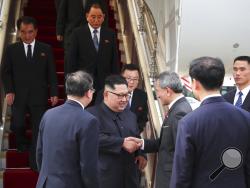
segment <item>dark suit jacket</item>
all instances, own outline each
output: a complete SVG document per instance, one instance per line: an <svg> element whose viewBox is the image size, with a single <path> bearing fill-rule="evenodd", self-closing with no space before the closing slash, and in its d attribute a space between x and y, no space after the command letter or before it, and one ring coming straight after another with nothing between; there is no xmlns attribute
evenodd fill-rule
<svg viewBox="0 0 250 188"><path fill-rule="evenodd" d="M14 104L20 105L28 102L29 100L29 104L38 105L47 105L48 95L48 84L50 87L50 96L57 96L57 79L54 62L54 59L51 47L47 44L36 41L35 43L32 62L27 62L25 53L24 46L22 42L17 42L8 46L6 50L4 59L2 67L2 80L4 85L5 93L9 93L11 92L15 93L15 97Z"/></svg>
<svg viewBox="0 0 250 188"><path fill-rule="evenodd" d="M95 117L83 109L76 101L69 100L64 104L49 110L45 113L41 121L37 146L37 164L40 172L36 188L41 188L46 184L46 188L70 188L68 187L77 188L99 188L98 169L98 135L99 123Z"/></svg>
<svg viewBox="0 0 250 188"><path fill-rule="evenodd" d="M137 118L138 128L141 133L146 125L147 120L148 122L148 116L147 118L148 113L147 96L147 95L143 90L139 89L135 89L133 93L130 109L130 110L136 114Z"/></svg>
<svg viewBox="0 0 250 188"><path fill-rule="evenodd" d="M147 100L147 96L146 94L143 90L139 89L135 89L133 93L132 101L131 103L130 110L136 114L137 118L138 128L141 133L146 125L147 120L148 122L148 116L147 118L148 112ZM100 104L103 100L103 90L100 90L97 94L95 101L95 104Z"/></svg>
<svg viewBox="0 0 250 188"><path fill-rule="evenodd" d="M250 118L249 113L244 110L235 107L231 104L227 103L222 97L211 97L206 99L202 102L200 107L187 115L179 122L174 160L173 170L170 188L238 188L250 188ZM229 148L237 148L242 153L242 162L240 166L233 170L229 170L226 168L220 173L214 181L210 181L210 175L218 168L222 165L221 158L224 151Z"/></svg>
<svg viewBox="0 0 250 188"><path fill-rule="evenodd" d="M95 89L100 90L104 85L104 81L107 76L113 73L118 73L119 68L118 67L118 60L116 40L116 36L114 32L108 28L102 27L100 32L100 36L99 49L97 53L92 38L88 24L85 25L78 28L72 33L71 44L69 54L69 72L73 72L77 70L84 70L95 76Z"/></svg>
<svg viewBox="0 0 250 188"><path fill-rule="evenodd" d="M234 89L230 91L224 95L223 96L225 100L232 104L234 103L234 99L236 91L236 89ZM250 111L250 92L248 92L248 94L245 99L243 105L242 103L242 108L248 111L249 113Z"/></svg>
<svg viewBox="0 0 250 188"><path fill-rule="evenodd" d="M129 110L124 110L123 112L119 113L119 117L117 117L115 112L112 111L103 103L86 109L91 113L98 118L101 123L100 127L99 144L99 153L100 175L100 184L101 188L116 188L120 187L129 188L138 188L138 174L137 168L135 162L136 153L130 154L121 148L125 137L131 136L138 137L139 133L136 124L136 116ZM114 122L118 120L118 125Z"/></svg>
<svg viewBox="0 0 250 188"><path fill-rule="evenodd" d="M144 147L144 151L147 152L158 152L158 160L156 174L156 188L168 188L170 184L170 180L172 171L173 160L175 148L175 144L177 132L178 123L181 118L182 118L188 113L192 111L192 109L190 105L187 100L183 97L176 101L173 105L169 110L168 115L168 117L164 120L161 131L160 138L155 140L145 140Z"/></svg>

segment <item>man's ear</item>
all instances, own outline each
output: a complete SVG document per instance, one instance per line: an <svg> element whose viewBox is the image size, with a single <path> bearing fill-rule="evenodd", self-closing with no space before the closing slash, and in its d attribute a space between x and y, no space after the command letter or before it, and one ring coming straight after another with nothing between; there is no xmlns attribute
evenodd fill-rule
<svg viewBox="0 0 250 188"><path fill-rule="evenodd" d="M198 80L194 79L192 81L193 86L195 90L200 90L202 85L201 84Z"/></svg>
<svg viewBox="0 0 250 188"><path fill-rule="evenodd" d="M93 95L91 90L90 89L85 93L87 94L85 94L87 98L91 98L92 96Z"/></svg>

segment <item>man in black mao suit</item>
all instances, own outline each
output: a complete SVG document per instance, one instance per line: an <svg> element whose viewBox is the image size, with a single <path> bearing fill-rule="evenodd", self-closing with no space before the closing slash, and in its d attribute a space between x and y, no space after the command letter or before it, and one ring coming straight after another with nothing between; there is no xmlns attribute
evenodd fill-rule
<svg viewBox="0 0 250 188"><path fill-rule="evenodd" d="M230 91L223 96L226 100L232 104L236 105L237 101L239 97L239 92L242 92L241 100L241 104L240 106L241 108L246 110L246 111L250 112L250 57L248 56L240 56L236 58L235 58L233 66L233 76L236 84L236 88L231 91Z"/></svg>
<svg viewBox="0 0 250 188"><path fill-rule="evenodd" d="M17 27L22 41L9 45L6 50L2 67L2 79L6 95L6 98L8 105L12 105L12 118L11 127L16 134L17 144L17 150L22 151L27 149L25 136L25 118L26 110L28 109L31 115L32 125L32 140L30 156L30 164L33 169L36 169L35 152L38 131L40 120L47 107L48 101L48 85L49 85L52 104L53 107L58 101L57 94L57 80L52 50L50 46L35 40L37 33L37 24L35 19L30 17L22 17L17 22Z"/></svg>
<svg viewBox="0 0 250 188"><path fill-rule="evenodd" d="M93 75L94 79L94 86L96 90L102 89L104 85L104 81L107 76L113 73L118 73L118 57L117 52L116 37L115 33L111 30L103 26L101 26L104 20L104 16L102 8L99 4L95 3L87 10L86 17L88 22L89 23L74 30L72 34L70 49L69 54L69 60L68 64L69 68L69 72L73 72L77 70L84 70L88 72Z"/></svg>
<svg viewBox="0 0 250 188"><path fill-rule="evenodd" d="M139 180L137 168L137 164L140 167L142 163L145 163L145 158L141 156L140 151L134 152L141 146L133 141L128 141L126 138L130 136L136 137L140 134L137 128L136 115L126 108L128 101L130 95L128 89L126 80L122 77L118 75L113 75L106 78L105 83L104 96L104 100L102 103L86 109L91 113L98 118L101 123L99 135L99 153L100 175L100 188L138 188Z"/></svg>
<svg viewBox="0 0 250 188"><path fill-rule="evenodd" d="M147 153L158 152L158 160L156 172L156 188L170 188L170 180L172 172L173 160L175 149L175 144L177 132L178 124L179 120L187 114L193 110L190 105L182 93L183 87L180 80L178 75L173 72L164 72L159 75L156 81L155 87L158 99L159 98L163 105L168 105L169 109L167 117L164 120L159 138L155 140L150 140L144 139L144 143L142 147L143 151ZM140 143L142 140L131 138L129 138L136 141Z"/></svg>
<svg viewBox="0 0 250 188"><path fill-rule="evenodd" d="M56 30L57 40L59 41L63 41L64 51L64 69L65 75L70 71L67 69L67 65L69 49L71 42L70 38L72 33L74 29L82 25L85 25L87 22L85 15L86 9L92 4L96 2L100 4L103 8L105 12L106 17L104 23L106 26L108 22L107 19L108 17L106 13L107 13L107 6L105 1L103 0L56 0L57 10Z"/></svg>
<svg viewBox="0 0 250 188"><path fill-rule="evenodd" d="M128 89L131 95L131 96L128 103L129 109L136 114L137 118L138 128L140 132L141 133L146 125L146 123L148 120L147 116L148 114L147 98L147 94L142 90L138 88L138 86L140 78L140 74L139 67L135 64L124 64L122 68L121 75L127 80L128 84ZM102 102L103 98L103 90L101 90L97 95L95 102L95 104L98 104Z"/></svg>

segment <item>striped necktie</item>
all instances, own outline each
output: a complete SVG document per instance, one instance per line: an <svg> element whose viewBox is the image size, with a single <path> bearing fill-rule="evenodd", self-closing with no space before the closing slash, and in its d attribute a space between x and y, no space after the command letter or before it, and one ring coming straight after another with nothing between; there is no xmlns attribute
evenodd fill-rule
<svg viewBox="0 0 250 188"><path fill-rule="evenodd" d="M241 108L242 104L242 97L243 93L240 91L238 94L238 99L235 104L235 106Z"/></svg>
<svg viewBox="0 0 250 188"><path fill-rule="evenodd" d="M97 34L98 30L95 29L93 32L94 36L93 34L93 41L96 51L98 51L99 46Z"/></svg>

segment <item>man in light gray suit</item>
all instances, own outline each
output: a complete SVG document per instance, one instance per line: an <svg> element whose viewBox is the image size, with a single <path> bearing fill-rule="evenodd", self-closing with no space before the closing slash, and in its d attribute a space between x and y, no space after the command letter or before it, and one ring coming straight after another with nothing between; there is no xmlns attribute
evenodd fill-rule
<svg viewBox="0 0 250 188"><path fill-rule="evenodd" d="M182 93L183 87L180 80L178 75L173 72L166 72L161 73L158 77L156 81L155 87L157 95L163 105L168 105L169 109L168 113L164 120L159 138L155 140L150 140L144 139L144 140L133 138L128 138L142 144L142 150L147 153L151 153L158 152L158 161L156 173L156 188L168 188L170 184L170 180L172 172L173 159L175 148L175 143L177 132L178 121L188 113L192 111L192 109L190 105Z"/></svg>
<svg viewBox="0 0 250 188"><path fill-rule="evenodd" d="M98 169L98 137L99 123L96 118L84 109L91 101L94 93L93 85L93 81L90 75L82 71L79 71L74 73L69 74L66 80L66 91L68 100L62 105L47 111L44 115L41 121L37 146L37 165L40 172L36 188L99 188Z"/></svg>

